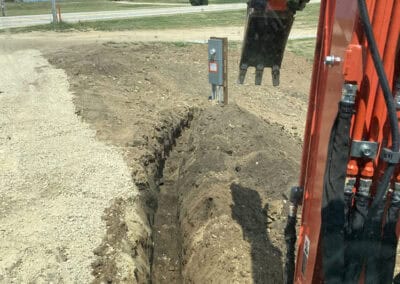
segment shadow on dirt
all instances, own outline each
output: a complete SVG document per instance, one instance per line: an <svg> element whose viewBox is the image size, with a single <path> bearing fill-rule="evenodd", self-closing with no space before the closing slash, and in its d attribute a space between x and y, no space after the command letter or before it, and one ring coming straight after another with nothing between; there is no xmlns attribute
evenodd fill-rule
<svg viewBox="0 0 400 284"><path fill-rule="evenodd" d="M280 282L276 276L283 275L282 267L282 263L279 250L273 246L269 239L267 231L267 216L268 204L263 210L260 195L257 191L233 183L230 187L234 204L232 206L232 218L236 220L241 226L243 231L243 239L249 242L251 246L252 274L254 283L266 283L266 280L274 280L278 283ZM273 270L275 275L270 275ZM279 270L272 269L273 267Z"/></svg>

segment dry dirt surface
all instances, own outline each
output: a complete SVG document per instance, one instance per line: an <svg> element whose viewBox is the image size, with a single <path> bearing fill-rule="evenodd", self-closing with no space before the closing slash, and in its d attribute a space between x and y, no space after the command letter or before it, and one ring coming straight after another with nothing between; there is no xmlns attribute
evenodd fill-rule
<svg viewBox="0 0 400 284"><path fill-rule="evenodd" d="M211 36L222 37L227 37L231 40L236 41L242 41L244 34L244 30L243 26L236 26L236 27L227 26L225 27L209 27L186 29L135 30L119 31L103 31L67 32L33 32L17 34L12 34L7 32L0 34L0 40L7 41L12 40L14 48L19 42L22 46L26 46L27 42L34 43L34 47L40 47L45 48L49 46L60 46L61 43L64 47L79 44L83 42L94 42L103 43L108 41L121 42L192 42L205 43ZM299 28L294 25L289 37L293 39L298 38L311 38L316 36L316 27L312 28ZM245 24L245 11L243 14L243 25Z"/></svg>
<svg viewBox="0 0 400 284"><path fill-rule="evenodd" d="M149 278L155 283L262 283L267 278L280 283L282 276L282 260L284 213L284 192L296 182L298 170L311 67L309 62L290 53L286 54L279 88L272 88L270 75L266 72L263 86L253 86L254 72L249 72L246 85L242 86L236 84L240 47L237 43L230 46L230 107L219 108L207 101L209 90L207 79L207 48L204 44L116 42L101 43L72 46L67 50L58 49L45 53L51 63L67 72L77 113L96 130L97 138L120 148L131 171L133 179L139 189L149 226L153 228L151 236L145 234L139 242L141 249L130 255L133 260L144 252L143 262L148 262L150 271L138 270L133 277L123 271L128 259L117 259L109 247L125 251L127 256L132 245L123 245L131 242L129 225L111 226L105 241L97 250L99 258L94 267L96 280L146 282ZM115 223L111 218L107 218L111 224ZM111 215L119 215L114 210Z"/></svg>
<svg viewBox="0 0 400 284"><path fill-rule="evenodd" d="M230 106L222 108L207 101L210 91L207 78L207 47L203 44L123 42L89 40L85 42L71 41L66 49L63 41L55 41L47 46L44 39L37 42L37 50L26 50L33 42L21 39L8 41L0 58L7 77L0 85L1 168L1 215L0 274L5 282L48 282L105 283L182 283L261 283L267 278L279 283L282 275L282 260L284 212L284 192L296 182L311 70L311 63L290 53L286 54L281 73L281 87L273 89L269 72L265 72L263 86L253 86L254 73L249 71L245 86L236 85L240 45L230 44L229 66Z"/></svg>

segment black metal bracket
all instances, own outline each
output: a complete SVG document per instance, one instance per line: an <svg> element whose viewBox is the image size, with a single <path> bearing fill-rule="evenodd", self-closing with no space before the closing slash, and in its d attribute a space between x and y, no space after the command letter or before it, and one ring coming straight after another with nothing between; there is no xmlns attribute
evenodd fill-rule
<svg viewBox="0 0 400 284"><path fill-rule="evenodd" d="M383 148L380 156L382 160L388 163L395 164L399 163L400 161L400 152L394 152L390 149L386 148Z"/></svg>
<svg viewBox="0 0 400 284"><path fill-rule="evenodd" d="M361 157L365 158L374 159L376 156L378 151L379 145L377 142L365 141L361 141L353 140L352 142L351 151L350 155L353 157Z"/></svg>

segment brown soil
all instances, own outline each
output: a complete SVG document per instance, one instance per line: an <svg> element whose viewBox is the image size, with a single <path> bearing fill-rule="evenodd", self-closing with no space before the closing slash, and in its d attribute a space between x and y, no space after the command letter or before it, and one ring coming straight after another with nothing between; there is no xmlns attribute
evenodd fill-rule
<svg viewBox="0 0 400 284"><path fill-rule="evenodd" d="M180 198L180 212L179 217L183 239L183 273L184 283L267 283L282 283L282 254L284 217L283 206L283 192L297 181L300 149L295 140L282 132L280 128L266 123L247 111L235 105L230 105L224 108L218 107L207 108L192 124L191 134L177 184Z"/></svg>
<svg viewBox="0 0 400 284"><path fill-rule="evenodd" d="M303 130L311 65L304 59L287 53L282 69L281 87L272 89L269 75L264 75L264 85L260 87L249 85L239 86L235 84L240 47L234 44L230 48L230 105L226 107L211 106L207 99L210 90L207 80L206 46L199 44L110 43L73 46L67 50L57 50L46 54L51 63L67 71L75 100L76 112L97 131L97 138L122 148L132 173L132 178L141 190L143 204L152 233L146 230L133 232L135 219L129 204L117 204L105 213L108 229L102 245L95 251L99 259L93 264L96 281L147 283L152 278L154 283L265 283L266 279L281 283L284 215L284 199L282 195L291 185L295 185L299 166L301 137ZM133 260L137 269L131 272L128 267ZM183 130L185 135L176 141Z"/></svg>

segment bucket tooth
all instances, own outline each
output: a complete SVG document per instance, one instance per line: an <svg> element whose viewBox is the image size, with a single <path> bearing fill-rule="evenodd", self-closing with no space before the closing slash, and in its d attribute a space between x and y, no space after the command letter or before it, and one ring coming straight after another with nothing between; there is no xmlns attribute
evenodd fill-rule
<svg viewBox="0 0 400 284"><path fill-rule="evenodd" d="M242 64L240 67L239 73L239 77L238 80L239 84L243 84L244 82L247 71L248 66L246 64Z"/></svg>
<svg viewBox="0 0 400 284"><path fill-rule="evenodd" d="M271 72L272 76L272 80L273 86L279 86L280 82L280 67L276 65L275 64L272 68Z"/></svg>
<svg viewBox="0 0 400 284"><path fill-rule="evenodd" d="M262 65L257 65L256 69L255 78L255 85L261 85L262 81L263 74L264 68L264 66Z"/></svg>

